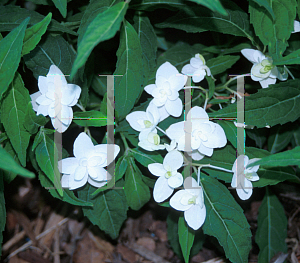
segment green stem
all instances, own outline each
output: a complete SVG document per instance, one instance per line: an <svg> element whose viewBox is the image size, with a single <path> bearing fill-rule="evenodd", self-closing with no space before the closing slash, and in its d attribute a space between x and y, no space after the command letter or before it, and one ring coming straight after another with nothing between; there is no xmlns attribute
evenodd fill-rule
<svg viewBox="0 0 300 263"><path fill-rule="evenodd" d="M128 152L126 151L130 151L130 147L129 147L126 139L123 133L121 132L120 131L121 138L123 142L125 147L125 151Z"/></svg>

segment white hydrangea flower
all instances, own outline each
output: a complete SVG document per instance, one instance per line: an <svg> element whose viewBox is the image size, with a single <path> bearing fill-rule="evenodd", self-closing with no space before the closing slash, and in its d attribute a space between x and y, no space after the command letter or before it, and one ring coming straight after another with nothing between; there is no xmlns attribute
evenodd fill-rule
<svg viewBox="0 0 300 263"><path fill-rule="evenodd" d="M206 63L204 57L198 53L198 54L194 55L196 56L192 58L191 57L190 64L188 64L183 67L181 72L186 75L191 76L194 83L197 83L203 80L206 75L209 76L211 76L211 72L209 68L206 65Z"/></svg>
<svg viewBox="0 0 300 263"><path fill-rule="evenodd" d="M206 216L206 208L204 202L203 190L197 183L195 179L191 177L187 177L184 182L184 190L180 190L174 194L170 201L170 206L175 209L180 211L184 211L184 216L185 220L190 227L195 230L199 229L203 224L205 220Z"/></svg>
<svg viewBox="0 0 300 263"><path fill-rule="evenodd" d="M68 84L63 74L59 68L52 64L46 77L39 75L38 82L39 91L31 95L31 97L33 108L37 113L37 115L41 114L45 116L50 116L53 127L59 132L62 133L68 128L72 121L73 116L73 112L71 107L77 103L81 93L81 89L78 85L72 84Z"/></svg>
<svg viewBox="0 0 300 263"><path fill-rule="evenodd" d="M156 77L155 84L148 85L144 88L146 92L154 97L153 102L158 108L163 107L169 115L171 115L175 117L179 117L182 113L182 101L180 100L178 91L183 88L187 80L187 76L180 74L176 68L168 62L163 63L158 69L156 73Z"/></svg>
<svg viewBox="0 0 300 263"><path fill-rule="evenodd" d="M187 151L185 148L185 137L188 132L191 137L191 152L188 152L194 160L201 160L205 156L212 156L214 148L220 148L225 146L227 142L226 136L224 130L220 125L210 121L208 116L204 109L195 105L189 112L186 119L191 121L191 127L187 127L188 122L184 121L177 123L171 125L166 131L168 137L174 140L178 143L178 150Z"/></svg>
<svg viewBox="0 0 300 263"><path fill-rule="evenodd" d="M140 132L143 131L148 130L152 131L157 129L155 128L158 123L160 119L160 117L158 109L155 105L150 103L147 108L146 112L140 111L136 111L131 113L126 116L126 119L130 125L133 129Z"/></svg>
<svg viewBox="0 0 300 263"><path fill-rule="evenodd" d="M111 147L114 152L113 159L115 159L119 152L121 148L117 145L112 145L102 144L94 146L89 136L83 132L78 135L74 143L73 152L75 157L71 157L63 159L58 162L58 166L60 171L63 175L61 181L63 188L68 188L72 190L79 188L85 185L87 182L96 187L100 187L104 185L113 177L103 168L109 165L112 160L108 164L107 155L109 154L107 151L108 147Z"/></svg>
<svg viewBox="0 0 300 263"><path fill-rule="evenodd" d="M148 151L152 151L161 150L165 149L165 145L160 144L160 137L157 133L157 131L156 129L152 131L146 130L142 131L139 135L139 141L138 146Z"/></svg>
<svg viewBox="0 0 300 263"><path fill-rule="evenodd" d="M163 164L159 163L153 163L148 165L148 168L151 173L156 176L159 176L154 186L153 193L154 200L157 202L162 202L171 196L175 188L181 186L183 182L183 178L181 173L177 172L178 169L182 167L183 163L183 158L181 153L176 150L172 150L164 157Z"/></svg>
<svg viewBox="0 0 300 263"><path fill-rule="evenodd" d="M256 172L258 171L259 167L259 165L254 166L249 168L247 168L247 164L248 165L255 162L259 160L259 158L254 158L250 160L249 160L248 156L244 155L240 155L235 161L232 168L233 176L231 184L232 187L235 188L240 199L245 200L249 199L252 195L253 189L251 181L258 181L259 177Z"/></svg>
<svg viewBox="0 0 300 263"><path fill-rule="evenodd" d="M262 87L262 88L266 88L271 84L275 84L277 78L283 81L287 79L288 75L286 71L285 71L283 75L279 72L278 68L271 63L273 63L271 58L266 56L260 51L252 49L244 49L240 51L246 59L247 58L251 63L252 61L253 65L251 69L251 76L252 80L257 81L259 81Z"/></svg>

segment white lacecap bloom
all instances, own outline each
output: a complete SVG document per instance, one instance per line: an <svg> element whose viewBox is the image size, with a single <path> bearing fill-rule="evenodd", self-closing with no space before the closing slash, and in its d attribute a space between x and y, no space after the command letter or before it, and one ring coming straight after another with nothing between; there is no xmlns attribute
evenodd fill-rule
<svg viewBox="0 0 300 263"><path fill-rule="evenodd" d="M259 167L259 165L254 166L249 168L247 168L248 165L255 162L259 160L259 158L254 158L250 160L249 160L248 156L244 155L240 155L235 161L232 168L233 176L231 184L232 187L235 188L240 199L245 200L249 199L253 193L253 189L251 181L256 181L260 180L256 172L258 171Z"/></svg>
<svg viewBox="0 0 300 263"><path fill-rule="evenodd" d="M157 202L162 202L171 196L175 188L180 187L183 182L183 178L181 173L177 172L178 169L182 167L183 163L183 158L181 153L176 150L172 150L166 155L163 161L163 164L157 163L149 164L148 167L149 171L154 175L159 177L156 182L154 186L153 192L154 200Z"/></svg>
<svg viewBox="0 0 300 263"><path fill-rule="evenodd" d="M184 190L180 190L174 194L170 200L170 206L175 209L180 211L184 211L184 216L186 223L187 221L188 226L195 230L199 229L203 224L205 220L206 216L206 208L204 202L203 190L197 183L195 179L191 177L187 177L184 182Z"/></svg>
<svg viewBox="0 0 300 263"><path fill-rule="evenodd" d="M157 131L156 129L152 131L148 130L146 130L142 131L139 135L139 141L138 146L148 151L152 151L161 150L165 149L165 145L160 144L160 137L157 133Z"/></svg>
<svg viewBox="0 0 300 263"><path fill-rule="evenodd" d="M41 114L45 116L50 116L53 127L59 132L62 133L68 128L72 121L73 116L73 112L71 107L77 103L81 93L81 89L78 85L72 84L68 84L63 74L57 66L53 65L52 64L46 77L39 75L38 82L39 91L31 95L31 97L33 108L37 113L37 115Z"/></svg>
<svg viewBox="0 0 300 263"><path fill-rule="evenodd" d="M158 109L155 105L150 103L147 108L146 112L142 111L136 111L131 113L126 116L126 119L130 125L133 129L140 132L143 131L152 131L157 129L155 128L158 123L160 119L160 117Z"/></svg>
<svg viewBox="0 0 300 263"><path fill-rule="evenodd" d="M63 159L59 161L58 166L60 171L63 175L61 181L63 188L68 188L71 190L79 188L85 185L87 182L96 187L100 187L105 185L112 177L104 168L112 162L116 158L121 148L117 145L112 145L102 144L94 146L89 136L82 132L79 134L74 143L73 152L75 157L71 157ZM108 159L109 154L113 157ZM112 152L110 154L110 148Z"/></svg>
<svg viewBox="0 0 300 263"><path fill-rule="evenodd" d="M148 85L144 88L146 92L154 97L153 102L160 110L168 112L166 113L175 117L179 117L182 113L182 109L183 105L178 93L184 86L187 80L187 76L180 74L178 70L172 65L168 62L163 63L158 69L156 73L156 77L155 84ZM160 120L161 121L167 116L165 113Z"/></svg>
<svg viewBox="0 0 300 263"><path fill-rule="evenodd" d="M206 75L209 76L211 76L211 72L209 68L206 65L206 64L205 60L203 56L199 54L196 54L195 57L191 58L190 63L191 64L188 64L183 67L181 72L184 74L192 77L193 82L197 83L203 80Z"/></svg>
<svg viewBox="0 0 300 263"><path fill-rule="evenodd" d="M195 105L189 112L186 119L191 121L191 126L188 125L188 121L184 121L173 124L166 130L167 136L178 143L178 150L183 151L189 151L186 148L186 142L185 142L187 134L189 134L191 138L191 152L188 152L194 160L200 160L205 156L211 156L213 153L213 149L223 147L226 145L227 141L225 133L223 129L220 125L210 121L208 116L204 109Z"/></svg>
<svg viewBox="0 0 300 263"><path fill-rule="evenodd" d="M252 49L244 49L240 51L246 59L247 58L249 61L253 63L253 65L251 69L251 76L252 80L257 81L259 81L262 87L262 88L266 88L271 84L275 84L277 78L283 81L287 79L288 75L286 71L284 71L284 74L281 74L276 66L272 64L273 62L271 58L266 56L260 51Z"/></svg>

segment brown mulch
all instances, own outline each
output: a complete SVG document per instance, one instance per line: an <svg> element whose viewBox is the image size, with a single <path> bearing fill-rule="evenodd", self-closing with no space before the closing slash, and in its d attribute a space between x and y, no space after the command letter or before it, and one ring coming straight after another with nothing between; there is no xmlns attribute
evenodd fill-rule
<svg viewBox="0 0 300 263"><path fill-rule="evenodd" d="M16 263L46 263L50 262L59 263L87 263L108 262L120 263L149 262L160 263L167 262L178 263L182 262L172 250L168 241L166 218L166 213L162 212L166 208L161 208L153 200L138 212L130 211L129 216L122 228L118 240L112 240L83 217L80 208L65 204L54 198L36 182L22 179L16 184L6 185L7 219L6 228L4 235L3 249L1 262ZM288 237L286 241L289 249L288 262L296 263L300 261L300 199L282 193L279 197L285 208L288 221ZM214 241L208 239L199 253L190 259L190 263L207 262L227 262L222 252L216 248ZM258 211L262 198L251 202L245 212L253 234L256 232ZM249 262L257 262L259 250L253 238L253 246L249 256ZM274 261L279 255L275 255Z"/></svg>

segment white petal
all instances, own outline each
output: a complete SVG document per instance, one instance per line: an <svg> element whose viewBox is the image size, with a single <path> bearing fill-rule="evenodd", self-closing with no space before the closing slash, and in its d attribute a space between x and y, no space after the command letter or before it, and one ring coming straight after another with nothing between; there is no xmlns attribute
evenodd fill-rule
<svg viewBox="0 0 300 263"><path fill-rule="evenodd" d="M198 150L198 149L191 152L188 152L188 154L193 158L191 159L196 160L198 161L204 158L205 155L201 154Z"/></svg>
<svg viewBox="0 0 300 263"><path fill-rule="evenodd" d="M273 78L277 78L279 74L279 72L277 68L278 67L275 67L271 70L270 75L269 77Z"/></svg>
<svg viewBox="0 0 300 263"><path fill-rule="evenodd" d="M249 160L248 159L247 166L261 159L259 158L254 158ZM259 168L259 165L256 165L250 168L249 169L254 172L257 172Z"/></svg>
<svg viewBox="0 0 300 263"><path fill-rule="evenodd" d="M88 173L86 173L82 180L78 181L77 182L74 178L74 174L71 174L69 178L69 189L72 190L79 188L85 185L88 179Z"/></svg>
<svg viewBox="0 0 300 263"><path fill-rule="evenodd" d="M234 172L231 183L231 187L236 188L237 188L237 174L235 173Z"/></svg>
<svg viewBox="0 0 300 263"><path fill-rule="evenodd" d="M160 202L162 202L171 196L174 190L174 189L169 186L168 184L168 180L163 176L158 178L154 186L153 193L154 200L159 203Z"/></svg>
<svg viewBox="0 0 300 263"><path fill-rule="evenodd" d="M39 91L30 95L31 99L32 107L33 105L33 110L37 112L38 110L38 106L40 106L36 103L36 99L42 95L43 94Z"/></svg>
<svg viewBox="0 0 300 263"><path fill-rule="evenodd" d="M153 175L158 176L164 176L167 171L164 169L163 164L157 163L151 163L153 164L149 164L148 167L149 170Z"/></svg>
<svg viewBox="0 0 300 263"><path fill-rule="evenodd" d="M180 98L177 99L172 101L171 100L167 100L165 104L165 107L167 111L171 116L178 117L182 114L182 102Z"/></svg>
<svg viewBox="0 0 300 263"><path fill-rule="evenodd" d="M184 121L176 123L175 123L171 125L170 126L166 131L167 134L170 139L171 137L171 140L175 140L178 143L181 137L184 137L185 134L184 129Z"/></svg>
<svg viewBox="0 0 300 263"><path fill-rule="evenodd" d="M158 69L156 73L156 79L159 76L161 76L167 79L168 79L173 76L180 73L178 71L171 63L167 62L166 62L162 64Z"/></svg>
<svg viewBox="0 0 300 263"><path fill-rule="evenodd" d="M194 106L189 112L187 116L187 119L191 119L193 121L197 120L197 122L204 122L209 121L209 119L208 115L205 110L201 107L197 106Z"/></svg>
<svg viewBox="0 0 300 263"><path fill-rule="evenodd" d="M235 161L232 168L232 171L237 174L240 175L240 174L244 174L245 167L247 166L249 161L249 157L245 155L239 155L237 159Z"/></svg>
<svg viewBox="0 0 300 263"><path fill-rule="evenodd" d="M69 126L72 121L73 117L73 112L71 107L63 105L61 105L61 110L56 116L61 122L67 126Z"/></svg>
<svg viewBox="0 0 300 263"><path fill-rule="evenodd" d="M190 76L194 75L193 74L197 69L192 66L193 65L188 64L183 67L181 72L186 75Z"/></svg>
<svg viewBox="0 0 300 263"><path fill-rule="evenodd" d="M49 80L50 81L56 84L56 83L62 86L66 86L67 84L67 80L66 82L65 76L61 70L55 65L51 65L49 71L47 75L48 82L49 84Z"/></svg>
<svg viewBox="0 0 300 263"><path fill-rule="evenodd" d="M171 95L167 96L168 99L172 101L177 100L175 99L179 98L179 94L177 90L173 89L171 89Z"/></svg>
<svg viewBox="0 0 300 263"><path fill-rule="evenodd" d="M187 192L188 193L192 195L197 196L202 193L202 188L201 188L193 177L190 176L188 177L184 180L184 187Z"/></svg>
<svg viewBox="0 0 300 263"><path fill-rule="evenodd" d="M72 84L67 84L66 88L63 90L62 95L61 102L63 105L74 106L77 102L79 98L81 93L81 89L78 85Z"/></svg>
<svg viewBox="0 0 300 263"><path fill-rule="evenodd" d="M206 147L205 145L201 144L199 148L198 147L198 151L201 152L199 153L207 156L212 156L213 152L213 148Z"/></svg>
<svg viewBox="0 0 300 263"><path fill-rule="evenodd" d="M155 89L158 87L154 84L149 84L151 85L147 85L144 89L148 94L152 95L154 89Z"/></svg>
<svg viewBox="0 0 300 263"><path fill-rule="evenodd" d="M104 181L98 182L94 180L90 177L88 177L88 183L97 188L99 188L107 184L107 181Z"/></svg>
<svg viewBox="0 0 300 263"><path fill-rule="evenodd" d="M38 86L41 93L45 95L46 94L48 90L48 86L47 77L41 76L39 76L38 81Z"/></svg>
<svg viewBox="0 0 300 263"><path fill-rule="evenodd" d="M162 107L158 107L158 111L160 116L159 122L161 122L165 119L171 115L167 112L167 111L165 107L166 106L160 106Z"/></svg>
<svg viewBox="0 0 300 263"><path fill-rule="evenodd" d="M52 102L53 101L49 99L44 95L39 96L36 100L36 104L37 103L40 105L50 105Z"/></svg>
<svg viewBox="0 0 300 263"><path fill-rule="evenodd" d="M185 190L180 190L174 194L170 200L170 206L175 209L181 211L185 211L189 209L192 205L183 205L181 204L181 200L186 194Z"/></svg>
<svg viewBox="0 0 300 263"><path fill-rule="evenodd" d="M83 132L79 134L74 143L73 150L74 156L79 159L80 159L86 156L86 154L87 154L94 149L94 146L91 140L91 138L85 133Z"/></svg>
<svg viewBox="0 0 300 263"><path fill-rule="evenodd" d="M87 168L83 166L77 166L76 170L75 168L74 176L74 180L76 181L80 181L86 176L87 172Z"/></svg>
<svg viewBox="0 0 300 263"><path fill-rule="evenodd" d="M99 166L95 166L93 167L89 166L87 167L89 176L94 180L99 182L102 181L107 180L107 171L103 168Z"/></svg>
<svg viewBox="0 0 300 263"><path fill-rule="evenodd" d="M246 200L250 198L253 192L252 185L252 183L248 180L246 179L244 180L245 184L244 186L240 186L240 184L236 190L238 195L241 200Z"/></svg>
<svg viewBox="0 0 300 263"><path fill-rule="evenodd" d="M241 52L245 58L246 58L251 62L254 64L255 63L260 63L265 57L262 52L258 51L259 50L249 49L245 49L241 50Z"/></svg>
<svg viewBox="0 0 300 263"><path fill-rule="evenodd" d="M141 131L146 128L145 127L143 123L145 122L143 121L148 119L147 118L146 112L140 111L136 111L127 115L126 118L127 121L134 130L139 131Z"/></svg>
<svg viewBox="0 0 300 263"><path fill-rule="evenodd" d="M256 172L252 172L254 173L251 173L251 176L252 178L248 180L253 181L258 181L260 179Z"/></svg>
<svg viewBox="0 0 300 263"><path fill-rule="evenodd" d="M186 84L187 80L188 77L185 75L179 74L179 73L169 79L169 84L170 82L171 89L173 89L177 91L181 90L184 86Z"/></svg>
<svg viewBox="0 0 300 263"><path fill-rule="evenodd" d="M51 118L51 121L54 128L57 132L62 133L66 131L69 126L70 125L66 125L61 122L58 118Z"/></svg>
<svg viewBox="0 0 300 263"><path fill-rule="evenodd" d="M101 153L105 154L105 158L101 164L102 167L104 167L108 165L116 158L120 151L120 147L118 145L110 144L101 144L94 146L94 149L95 153ZM109 159L109 163L107 163L108 157L106 156L110 155Z"/></svg>
<svg viewBox="0 0 300 263"><path fill-rule="evenodd" d="M159 112L157 107L154 103L150 103L147 108L146 111L147 119L151 121L152 122L153 120L153 126L157 126L155 125L159 122L160 118Z"/></svg>
<svg viewBox="0 0 300 263"><path fill-rule="evenodd" d="M182 154L178 151L176 150L170 151L172 152L167 153L164 159L163 164L164 169L168 171L176 171L180 168L182 167L183 163L183 158Z"/></svg>
<svg viewBox="0 0 300 263"><path fill-rule="evenodd" d="M205 220L206 216L206 208L204 204L202 208L201 209L200 205L193 205L190 209L185 211L184 213L184 217L186 221L189 226L190 227L195 230L199 229L203 224Z"/></svg>
<svg viewBox="0 0 300 263"><path fill-rule="evenodd" d="M176 174L172 176L168 179L168 183L170 187L175 188L180 187L183 183L183 178L182 174L177 172Z"/></svg>
<svg viewBox="0 0 300 263"><path fill-rule="evenodd" d="M293 33L300 32L300 22L295 20L294 21L294 31L290 32Z"/></svg>
<svg viewBox="0 0 300 263"><path fill-rule="evenodd" d="M260 81L259 81L263 89L264 88L268 88L269 85L274 84L276 83L276 79L268 78Z"/></svg>
<svg viewBox="0 0 300 263"><path fill-rule="evenodd" d="M65 174L69 174L74 173L76 169L79 165L79 164L78 160L74 157L71 157L63 159L58 162L58 167L60 172Z"/></svg>
<svg viewBox="0 0 300 263"><path fill-rule="evenodd" d="M69 179L70 175L68 174L64 174L61 179L61 182L62 188L69 188Z"/></svg>
<svg viewBox="0 0 300 263"><path fill-rule="evenodd" d="M206 75L206 71L204 69L200 68L201 69L197 69L194 73L192 77L193 81L193 82L198 83L202 81Z"/></svg>
<svg viewBox="0 0 300 263"><path fill-rule="evenodd" d="M213 123L214 129L213 133L207 135L209 136L207 141L203 141L203 145L210 148L220 148L225 146L227 142L227 139L225 133L223 129L219 124ZM212 123L211 121L210 123Z"/></svg>
<svg viewBox="0 0 300 263"><path fill-rule="evenodd" d="M190 59L190 63L192 67L193 65L193 67L198 69L199 67L203 66L203 61L199 58L194 57Z"/></svg>

